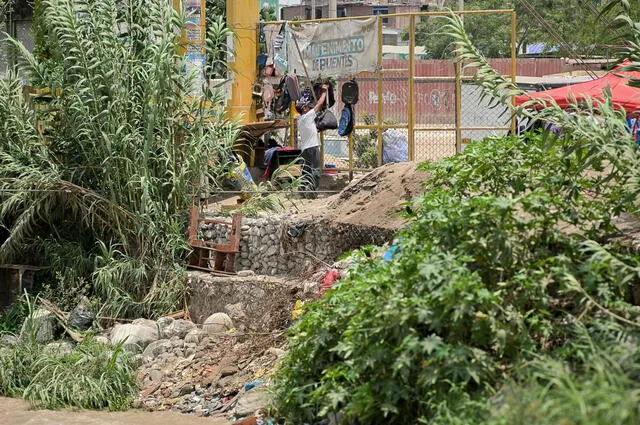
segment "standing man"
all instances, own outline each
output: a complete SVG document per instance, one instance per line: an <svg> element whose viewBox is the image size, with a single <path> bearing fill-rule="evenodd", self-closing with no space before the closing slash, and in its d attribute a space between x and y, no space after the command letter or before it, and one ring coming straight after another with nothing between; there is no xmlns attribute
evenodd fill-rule
<svg viewBox="0 0 640 425"><path fill-rule="evenodd" d="M299 147L302 151L303 166L302 177L303 182L302 187L308 197L315 198L317 194L311 193L316 191L318 187L321 174L320 140L319 133L316 127L315 120L317 113L322 109L326 102L328 87L327 83L322 85L322 94L314 106L312 99L303 99L296 103L296 110L300 115L297 120L299 136Z"/></svg>

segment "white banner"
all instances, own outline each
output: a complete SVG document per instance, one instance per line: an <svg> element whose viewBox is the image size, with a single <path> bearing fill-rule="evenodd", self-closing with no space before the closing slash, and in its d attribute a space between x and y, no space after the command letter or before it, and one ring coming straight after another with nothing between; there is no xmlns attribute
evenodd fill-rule
<svg viewBox="0 0 640 425"><path fill-rule="evenodd" d="M304 58L304 63L310 78L314 79L320 77L346 77L353 76L361 72L376 72L379 67L378 60L379 50L377 17L360 20L346 20L327 22L298 24L291 22L288 28L289 42L289 56L288 69L290 73L295 72L299 75L304 75L304 69L300 55ZM296 39L300 52L296 47Z"/></svg>

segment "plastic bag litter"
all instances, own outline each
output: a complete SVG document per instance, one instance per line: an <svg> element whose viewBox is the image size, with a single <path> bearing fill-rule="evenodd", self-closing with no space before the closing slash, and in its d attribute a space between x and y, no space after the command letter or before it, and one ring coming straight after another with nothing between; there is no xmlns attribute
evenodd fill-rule
<svg viewBox="0 0 640 425"><path fill-rule="evenodd" d="M292 312L292 319L295 320L304 314L305 310L304 304L306 304L301 300L297 300L294 306L294 308Z"/></svg>
<svg viewBox="0 0 640 425"><path fill-rule="evenodd" d="M253 179L244 161L239 156L235 155L234 158L234 166L226 175L226 182L235 190L243 192L240 196L243 199L247 199L251 197L252 193L256 192L258 188Z"/></svg>
<svg viewBox="0 0 640 425"><path fill-rule="evenodd" d="M83 297L78 304L71 312L69 316L69 322L70 326L79 330L88 330L92 326L93 322L95 316L91 310L90 302L87 297Z"/></svg>
<svg viewBox="0 0 640 425"><path fill-rule="evenodd" d="M402 131L394 129L388 129L383 134L383 163L400 162L404 162L408 161L408 143L407 136Z"/></svg>

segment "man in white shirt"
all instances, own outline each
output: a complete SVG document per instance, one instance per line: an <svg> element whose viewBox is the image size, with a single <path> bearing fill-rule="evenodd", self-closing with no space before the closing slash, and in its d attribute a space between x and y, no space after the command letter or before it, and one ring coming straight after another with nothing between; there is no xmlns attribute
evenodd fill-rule
<svg viewBox="0 0 640 425"><path fill-rule="evenodd" d="M297 120L298 131L299 135L299 147L302 151L303 167L303 171L302 175L303 181L302 188L310 198L315 197L315 192L319 184L322 162L320 155L320 140L319 133L316 127L315 120L317 113L322 109L326 102L328 85L324 83L322 94L314 106L313 101L299 101L296 105L296 110L300 115Z"/></svg>

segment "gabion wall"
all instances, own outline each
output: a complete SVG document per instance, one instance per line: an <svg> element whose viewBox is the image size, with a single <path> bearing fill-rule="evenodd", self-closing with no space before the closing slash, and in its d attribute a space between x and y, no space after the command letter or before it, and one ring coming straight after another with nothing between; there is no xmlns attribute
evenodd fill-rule
<svg viewBox="0 0 640 425"><path fill-rule="evenodd" d="M382 244L391 240L394 234L392 230L338 223L325 220L316 222L299 221L289 215L265 215L254 218L243 217L241 233L240 253L236 259L236 271L250 270L257 274L276 276L299 276L304 273L311 272L324 265L333 263L341 254L368 244ZM227 225L209 224L201 224L201 237L214 243L227 243L230 229ZM228 221L228 218L219 218Z"/></svg>

